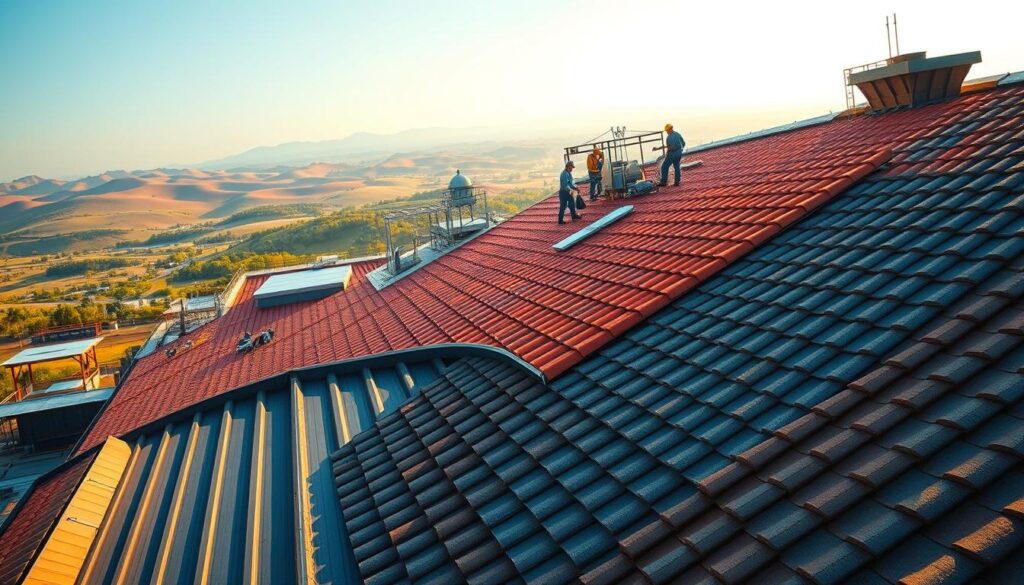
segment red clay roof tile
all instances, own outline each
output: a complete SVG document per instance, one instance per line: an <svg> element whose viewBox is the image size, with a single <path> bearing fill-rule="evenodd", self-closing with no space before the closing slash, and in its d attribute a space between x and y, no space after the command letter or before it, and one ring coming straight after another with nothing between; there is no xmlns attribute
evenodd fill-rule
<svg viewBox="0 0 1024 585"><path fill-rule="evenodd" d="M893 115L879 119L855 119L702 152L703 166L689 170L683 185L633 200L635 213L594 235L567 253L554 251L551 244L621 204L604 200L588 207L584 221L560 227L553 222L558 199L549 198L378 293L365 278L381 261L356 262L349 289L324 299L258 310L251 296L266 276L251 277L244 285L236 306L226 315L189 336L205 342L170 359L160 352L140 360L83 442L82 450L95 446L107 435L127 432L196 402L287 369L399 349L450 342L489 344L511 350L552 378L735 260L890 159L890 146L915 126ZM234 345L241 332L273 327L277 334L272 344L250 355L236 355Z"/></svg>

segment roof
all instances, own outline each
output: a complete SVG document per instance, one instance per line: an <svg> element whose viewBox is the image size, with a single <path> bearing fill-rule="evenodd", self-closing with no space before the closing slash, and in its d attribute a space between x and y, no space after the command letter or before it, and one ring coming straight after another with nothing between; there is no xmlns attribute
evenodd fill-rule
<svg viewBox="0 0 1024 585"><path fill-rule="evenodd" d="M28 568L78 485L91 464L96 453L89 453L55 470L36 483L3 525L2 540L3 544L0 548L0 583L15 583Z"/></svg>
<svg viewBox="0 0 1024 585"><path fill-rule="evenodd" d="M318 300L258 310L252 297L266 276L247 279L231 312L181 339L202 339L192 350L169 357L162 351L139 359L82 445L85 449L198 401L288 369L400 349L455 342L491 345L511 352L553 378L879 166L889 157L887 141L911 131L898 120L872 132L883 133L884 141L854 126L863 123L852 119L702 153L703 166L693 170L683 188L667 188L631 203L635 212L563 253L551 246L582 227L621 206L622 202L602 201L589 206L584 221L560 226L556 222L557 199L548 198L378 292L365 277L381 260L352 263L353 276L346 290ZM243 331L275 330L274 342L249 355L238 355L234 346ZM850 135L871 138L851 145Z"/></svg>
<svg viewBox="0 0 1024 585"><path fill-rule="evenodd" d="M661 582L865 583L982 577L1001 583L1020 570L1022 392L1024 384L1022 253L1024 249L1024 88L1010 86L915 110L841 120L707 151L682 192L670 189L632 201L636 212L562 254L549 247L571 231L552 231L550 200L511 220L512 232L493 230L410 276L419 288L369 292L357 277L376 264L354 265L354 288L320 301L260 311L246 308L258 279L248 282L239 308L191 336L196 347L171 361L142 360L152 387L123 385L92 433L132 427L141 466L137 480L123 482L124 503L105 520L116 538L134 540L125 575L151 571L154 551L212 551L203 568L231 573L254 567L246 550L257 538L278 539L272 558L303 577L320 570L369 582L479 580ZM305 400L306 379L323 388L304 361L388 348L404 331L418 340L433 340L410 295L438 278L452 289L422 314L466 316L460 334L493 331L494 305L523 322L500 321L511 334L534 335L563 314L586 321L591 301L618 308L636 300L621 288L650 286L650 270L664 276L660 286L679 295L635 308L648 319L622 320L608 338L554 369L520 351L459 359L437 380L341 447L332 424L290 424L347 412L324 398ZM725 204L767 195L777 204L758 213L787 209L772 237L750 239L695 278L648 263L698 259L720 234L762 229ZM866 150L878 157L797 210L786 207L804 196L789 189L826 168L838 154ZM285 349L248 362L234 359L232 344L242 326L255 330L270 323L292 324ZM264 427L251 424L260 399L294 373L301 381L284 389L292 403ZM277 495L299 493L290 512L249 495L268 458L284 466L257 483ZM519 314L508 296L552 308L548 312ZM763 178L746 172L768 159L780 170ZM193 484L180 465L201 460L200 480ZM517 259L518 273L502 270L501 253ZM191 417L214 420L201 437ZM0 538L24 546L11 524ZM304 444L318 455L285 459ZM619 205L602 202L590 209L601 213ZM265 516L290 513L294 524Z"/></svg>
<svg viewBox="0 0 1024 585"><path fill-rule="evenodd" d="M6 367L29 364L53 360L76 357L84 353L102 341L103 336L73 341L28 347L3 362L0 366Z"/></svg>
<svg viewBox="0 0 1024 585"><path fill-rule="evenodd" d="M0 418L12 417L31 413L35 413L97 402L102 402L108 399L113 393L113 388L96 390L72 392L48 396L44 395L12 403L0 404Z"/></svg>
<svg viewBox="0 0 1024 585"><path fill-rule="evenodd" d="M494 361L461 360L423 394L333 455L339 499L362 575L367 582L478 580L516 575L527 581L738 583L908 583L935 574L959 583L980 577L1007 583L1020 568L1024 513L1024 176L1023 91L972 96L930 110L949 119L946 127L896 148L890 166L865 179L546 386ZM369 492L377 508L357 505ZM407 488L387 490L399 476Z"/></svg>
<svg viewBox="0 0 1024 585"><path fill-rule="evenodd" d="M190 411L174 415L126 438L131 452L108 512L103 517L94 544L80 561L82 583L123 581L148 582L156 573L173 582L199 580L204 575L212 582L291 582L308 561L318 582L359 583L340 512L334 504L333 480L329 471L329 455L384 414L392 412L439 376L454 355L465 354L468 348L444 347L377 356L288 373L242 391L219 396ZM481 348L483 355L499 355Z"/></svg>

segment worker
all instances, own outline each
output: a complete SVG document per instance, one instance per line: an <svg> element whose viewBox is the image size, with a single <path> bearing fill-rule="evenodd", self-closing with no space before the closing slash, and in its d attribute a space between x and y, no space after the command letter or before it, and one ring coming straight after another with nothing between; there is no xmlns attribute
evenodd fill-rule
<svg viewBox="0 0 1024 585"><path fill-rule="evenodd" d="M668 123L663 127L667 134L665 146L656 148L656 150L664 149L666 152L664 160L661 167L661 178L659 186L667 186L669 166L673 166L675 174L675 181L673 186L678 186L680 183L680 174L681 160L685 143L681 134L675 132L672 124Z"/></svg>
<svg viewBox="0 0 1024 585"><path fill-rule="evenodd" d="M579 189L575 184L573 179L572 172L574 168L574 164L571 160L565 163L565 167L560 176L559 198L560 206L559 204L558 224L564 224L564 212L568 206L573 220L582 218L577 212L575 200L572 191L576 191L577 196L579 193Z"/></svg>
<svg viewBox="0 0 1024 585"><path fill-rule="evenodd" d="M601 192L602 185L601 178L601 171L603 167L604 159L603 153L598 145L594 145L593 151L587 158L587 165L589 177L589 196L591 201L596 201Z"/></svg>

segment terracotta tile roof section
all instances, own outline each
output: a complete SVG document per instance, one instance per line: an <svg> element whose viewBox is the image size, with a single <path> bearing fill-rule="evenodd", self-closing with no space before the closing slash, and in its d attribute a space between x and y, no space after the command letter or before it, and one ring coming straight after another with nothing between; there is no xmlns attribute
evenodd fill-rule
<svg viewBox="0 0 1024 585"><path fill-rule="evenodd" d="M689 172L682 188L670 188L632 202L635 212L566 252L556 252L551 245L622 203L602 202L589 207L585 221L563 226L555 225L557 198L549 198L378 293L364 276L376 263L357 263L348 289L321 300L257 310L251 295L265 277L246 281L240 303L223 318L192 334L195 348L169 359L160 351L139 361L81 446L87 450L108 435L118 435L208 397L288 369L398 349L449 342L485 344L509 350L553 378L872 171L889 158L891 144L941 130L949 121L943 116L925 117L913 113L874 120L854 120L816 127L701 153L704 165ZM234 344L244 330L256 331L269 326L277 332L274 343L249 356L235 355Z"/></svg>
<svg viewBox="0 0 1024 585"><path fill-rule="evenodd" d="M369 583L461 579L485 582L495 575L537 582L813 583L1010 582L1020 570L1024 528L1024 202L1024 90L1012 87L906 113L917 126L934 115L947 121L939 130L919 132L896 148L891 162L545 386L501 362L461 361L423 394L336 453L334 468L340 501L361 573ZM879 125L894 114L865 118Z"/></svg>
<svg viewBox="0 0 1024 585"><path fill-rule="evenodd" d="M30 493L26 494L16 510L2 527L0 534L0 584L17 583L24 576L73 493L92 463L95 454L90 454L38 480Z"/></svg>
<svg viewBox="0 0 1024 585"><path fill-rule="evenodd" d="M285 583L314 581L341 585L360 583L336 500L328 456L384 413L390 413L438 376L445 365L442 351L422 351L391 359L377 357L275 378L256 389L221 397L193 414L183 414L168 420L152 433L134 433L126 439L132 452L120 487L78 577L80 583Z"/></svg>

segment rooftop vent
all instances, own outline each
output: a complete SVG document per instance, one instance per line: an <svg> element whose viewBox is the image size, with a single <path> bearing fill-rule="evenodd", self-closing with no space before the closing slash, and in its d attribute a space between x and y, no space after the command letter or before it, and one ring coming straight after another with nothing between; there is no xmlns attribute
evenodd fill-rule
<svg viewBox="0 0 1024 585"><path fill-rule="evenodd" d="M348 265L343 265L278 274L269 277L256 291L253 296L259 308L266 308L303 301L320 299L344 289L351 278L352 268Z"/></svg>
<svg viewBox="0 0 1024 585"><path fill-rule="evenodd" d="M925 52L902 54L876 63L863 65L846 70L847 85L857 87L866 98L871 109L877 110L907 106L915 107L929 103L955 98L960 95L961 87L972 65L981 62L981 52L975 51L927 59Z"/></svg>
<svg viewBox="0 0 1024 585"><path fill-rule="evenodd" d="M888 15L885 23L890 56L884 60L844 69L847 110L855 107L854 86L864 95L871 110L879 110L901 107L915 107L930 103L954 98L960 95L962 85L972 65L981 62L981 53L977 51L927 58L926 52L900 53L898 27L896 14L892 14L892 29ZM896 56L893 52L893 30L895 34Z"/></svg>

